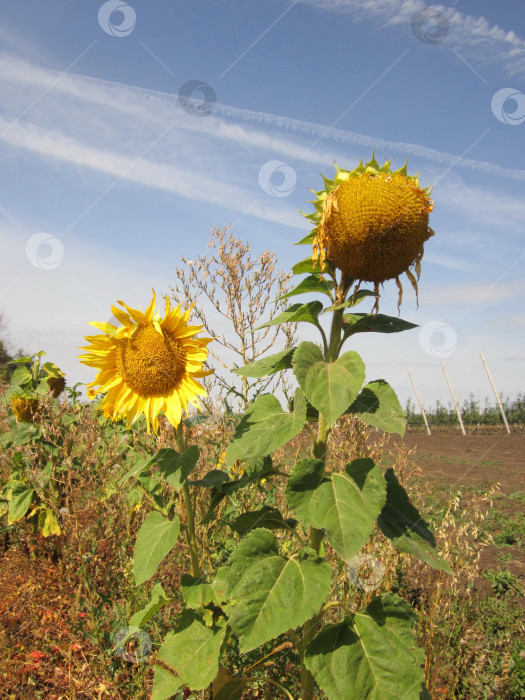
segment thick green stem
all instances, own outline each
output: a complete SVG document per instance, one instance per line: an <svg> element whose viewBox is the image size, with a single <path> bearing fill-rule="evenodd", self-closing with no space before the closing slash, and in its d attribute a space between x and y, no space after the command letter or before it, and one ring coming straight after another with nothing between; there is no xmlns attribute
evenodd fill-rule
<svg viewBox="0 0 525 700"><path fill-rule="evenodd" d="M192 568L192 576L197 577L201 577L201 573L197 547L196 543L193 505L190 492L188 486L184 485L182 488L184 507L186 518L186 536L190 553Z"/></svg>
<svg viewBox="0 0 525 700"><path fill-rule="evenodd" d="M315 635L318 625L324 613L325 607L303 625L301 644L299 648L301 653L301 700L313 700L314 687L315 683L312 675L306 667L304 661L304 654L307 647ZM334 363L338 357L341 344L344 308L333 312L329 344L325 351L325 361ZM313 447L313 455L324 462L326 459L328 440L331 428L325 418L320 413L317 439ZM319 554L320 548L324 534L323 530L311 527L309 545Z"/></svg>
<svg viewBox="0 0 525 700"><path fill-rule="evenodd" d="M195 533L195 526L194 507L189 488L185 483L182 488L182 493L183 497L182 501L185 514L186 527L184 528L189 549L192 568L192 576L197 577L201 577L201 572ZM176 428L176 436L177 446L180 452L184 452L187 446L184 431L184 426L182 422Z"/></svg>
<svg viewBox="0 0 525 700"><path fill-rule="evenodd" d="M324 461L326 456L328 439L331 429L324 417L320 414L319 416L318 433L317 439L313 447L313 456Z"/></svg>

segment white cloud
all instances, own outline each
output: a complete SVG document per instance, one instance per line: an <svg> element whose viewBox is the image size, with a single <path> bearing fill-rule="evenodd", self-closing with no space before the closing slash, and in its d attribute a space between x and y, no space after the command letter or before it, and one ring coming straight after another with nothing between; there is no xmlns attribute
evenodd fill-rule
<svg viewBox="0 0 525 700"><path fill-rule="evenodd" d="M490 24L485 18L466 15L452 7L444 5L431 5L446 14L449 24L449 30L441 46L457 51L462 56L483 65L501 64L509 76L525 78L525 40L513 31L508 31L497 25ZM411 31L411 22L415 13L427 6L422 0L300 0L319 9L349 14L354 21L374 20L384 27L393 28L403 28L407 34Z"/></svg>
<svg viewBox="0 0 525 700"><path fill-rule="evenodd" d="M326 141L374 149L391 153L399 153L403 158L416 157L440 164L523 181L525 177L525 169L505 168L492 163L464 158L416 144L389 141L379 137L351 132L297 119L218 104L208 118L189 117L179 107L176 95L75 75L64 74L57 80L59 74L6 55L0 57L0 83L3 89L4 112L7 120L14 119L31 101L22 88L29 88L30 97L37 102L34 109L39 110L40 125L52 128L57 125L67 128L70 133L80 135L85 133L111 136L113 143L123 147L132 143L150 145L152 134L156 135L172 123L176 128L170 135L178 134L177 145L184 145L186 140L182 134L189 131L202 134L209 138L240 145L246 149L272 151L286 158L330 166L340 152L337 147L327 151ZM298 134L323 140L323 147L316 149L297 140ZM291 132L295 138L283 138L279 131ZM278 131L268 133L268 127L275 127ZM260 128L248 128L246 123ZM9 129L4 137L9 140ZM86 102L91 106L87 111Z"/></svg>

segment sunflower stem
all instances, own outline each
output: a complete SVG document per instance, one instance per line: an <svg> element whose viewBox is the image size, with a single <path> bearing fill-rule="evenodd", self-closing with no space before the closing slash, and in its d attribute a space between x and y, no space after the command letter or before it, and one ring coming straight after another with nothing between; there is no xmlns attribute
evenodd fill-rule
<svg viewBox="0 0 525 700"><path fill-rule="evenodd" d="M195 533L195 523L194 506L188 484L182 485L182 492L183 498L182 502L186 523L185 532L190 555L192 570L192 577L201 578L201 572ZM182 420L176 428L176 440L178 449L181 453L185 451L187 447L187 442Z"/></svg>
<svg viewBox="0 0 525 700"><path fill-rule="evenodd" d="M314 686L314 679L304 662L304 652L314 636L319 623L325 611L325 606L302 626L302 639L300 647L301 663L301 700L313 700ZM325 361L330 362L335 362L340 354L344 308L333 311L329 345L325 347ZM323 415L319 414L318 434L313 446L312 455L326 464L327 448L331 427ZM321 545L324 535L324 531L316 528L310 528L309 546L319 555ZM339 304L343 301L349 288L341 289Z"/></svg>

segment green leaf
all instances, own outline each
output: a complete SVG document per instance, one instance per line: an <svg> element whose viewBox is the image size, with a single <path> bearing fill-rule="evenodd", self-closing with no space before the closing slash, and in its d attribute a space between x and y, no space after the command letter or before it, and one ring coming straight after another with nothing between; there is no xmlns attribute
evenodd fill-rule
<svg viewBox="0 0 525 700"><path fill-rule="evenodd" d="M161 608L168 603L170 603L173 599L168 597L164 591L161 584L157 583L151 591L150 600L146 607L134 614L129 621L129 627L143 627L156 613Z"/></svg>
<svg viewBox="0 0 525 700"><path fill-rule="evenodd" d="M196 445L192 445L183 453L177 453L175 450L168 448L160 450L148 465L157 464L158 468L165 479L175 490L179 491L186 482L188 477L195 467L199 458L200 451Z"/></svg>
<svg viewBox="0 0 525 700"><path fill-rule="evenodd" d="M61 535L61 529L55 514L50 508L44 508L39 512L38 521L38 526L43 536L47 537L51 535Z"/></svg>
<svg viewBox="0 0 525 700"><path fill-rule="evenodd" d="M276 317L255 329L256 330L274 325L279 325L283 323L300 322L307 322L319 326L318 317L323 308L322 302L318 301L312 301L304 304L294 304Z"/></svg>
<svg viewBox="0 0 525 700"><path fill-rule="evenodd" d="M295 348L289 348L283 351L236 369L232 372L240 376L260 378L292 367L292 358Z"/></svg>
<svg viewBox="0 0 525 700"><path fill-rule="evenodd" d="M317 352L313 351L314 343L301 343L294 355L294 362L297 369L296 377L308 400L325 418L330 426L345 412L356 397L363 383L365 375L365 366L358 353L353 351L345 353L334 362L327 362L323 359L312 362L304 375L304 370L308 362L314 360L315 356L319 357L320 351L316 348Z"/></svg>
<svg viewBox="0 0 525 700"><path fill-rule="evenodd" d="M49 377L56 378L60 378L64 377L64 373L60 370L56 364L52 362L46 362L40 367L41 371L45 373Z"/></svg>
<svg viewBox="0 0 525 700"><path fill-rule="evenodd" d="M327 599L331 583L331 570L329 564L311 549L303 549L299 554L287 559L279 555L277 538L267 529L256 529L243 538L232 554L228 588L231 600L230 611L230 625L239 637L241 653L245 653L293 628L300 626L316 612Z"/></svg>
<svg viewBox="0 0 525 700"><path fill-rule="evenodd" d="M312 244L316 233L316 229L311 230L308 234L295 244L295 245ZM310 259L311 261L311 257L310 255Z"/></svg>
<svg viewBox="0 0 525 700"><path fill-rule="evenodd" d="M386 483L380 469L369 459L358 459L349 463L343 474L333 473L321 479L321 464L319 460L301 460L293 469L286 487L286 500L297 516L313 527L325 530L328 541L338 554L347 561L357 554L367 541L386 500Z"/></svg>
<svg viewBox="0 0 525 700"><path fill-rule="evenodd" d="M199 448L194 445L188 448L184 453L179 453L171 448L163 448L158 451L151 457L146 460L139 458L137 463L121 478L120 484L124 483L126 480L139 474L152 466L157 465L161 473L165 479L175 490L179 491L186 482L189 475L196 466L199 456Z"/></svg>
<svg viewBox="0 0 525 700"><path fill-rule="evenodd" d="M150 700L171 700L177 691L184 689L185 685L178 678L162 667L158 666L155 666L155 671L152 694Z"/></svg>
<svg viewBox="0 0 525 700"><path fill-rule="evenodd" d="M302 390L305 391L306 377L308 370L315 364L324 361L322 350L314 343L310 341L303 341L298 346L293 356L293 372Z"/></svg>
<svg viewBox="0 0 525 700"><path fill-rule="evenodd" d="M285 444L301 431L304 425L306 414L306 404L302 391L297 388L294 398L294 413L285 413L276 397L270 394L265 394L256 399L238 425L233 438L226 451L225 464L230 467L237 459L244 460L255 459L269 454Z"/></svg>
<svg viewBox="0 0 525 700"><path fill-rule="evenodd" d="M422 667L425 659L423 650L418 648L412 629L414 614L409 605L393 594L375 598L366 610L347 617L340 623L325 626L306 648L305 664L311 672L322 691L332 700L345 700L350 697L372 700L419 700L420 690L425 677Z"/></svg>
<svg viewBox="0 0 525 700"><path fill-rule="evenodd" d="M13 373L11 377L11 386L17 386L27 388L32 385L32 374L30 370L26 367L18 367Z"/></svg>
<svg viewBox="0 0 525 700"><path fill-rule="evenodd" d="M343 317L343 327L345 338L356 333L365 332L392 333L396 333L415 328L418 325L411 323L399 318L381 314L370 314L358 313L356 314L348 314Z"/></svg>
<svg viewBox="0 0 525 700"><path fill-rule="evenodd" d="M331 292L335 286L331 279L321 279L320 274L312 274L302 280L296 287L280 297L276 300L278 301L298 295L306 293L321 293L326 295L331 299L333 299Z"/></svg>
<svg viewBox="0 0 525 700"><path fill-rule="evenodd" d="M212 584L206 582L200 577L194 577L188 574L184 574L181 578L181 589L182 595L186 603L190 608L197 609L211 603L218 606L220 604Z"/></svg>
<svg viewBox="0 0 525 700"><path fill-rule="evenodd" d="M452 570L449 565L435 550L435 540L425 521L421 517L418 511L412 504L407 493L398 480L393 469L389 468L385 475L387 486L387 500L378 520L378 524L385 536L392 540L401 551L410 554L423 561L433 568L452 574Z"/></svg>
<svg viewBox="0 0 525 700"><path fill-rule="evenodd" d="M212 685L212 694L213 700L241 700L245 687L249 680L242 678L235 678L223 667L221 667L217 676Z"/></svg>
<svg viewBox="0 0 525 700"><path fill-rule="evenodd" d="M16 480L9 483L10 490L9 501L8 524L10 524L19 520L25 516L29 509L35 492L34 489L29 486L24 482Z"/></svg>
<svg viewBox="0 0 525 700"><path fill-rule="evenodd" d="M304 459L295 464L287 482L285 493L286 501L297 517L312 526L312 517L310 514L310 505L317 489L323 481L325 468L324 464L321 460L311 458L309 459Z"/></svg>
<svg viewBox="0 0 525 700"><path fill-rule="evenodd" d="M180 524L176 515L173 521L165 519L157 510L148 514L138 533L134 551L134 557L133 564L135 580L137 585L145 582L156 573L159 565L175 544L179 533Z"/></svg>
<svg viewBox="0 0 525 700"><path fill-rule="evenodd" d="M242 536L257 527L271 530L284 529L289 531L294 529L289 521L284 518L278 509L267 505L256 511L248 511L240 515L232 522L228 525L236 532Z"/></svg>
<svg viewBox="0 0 525 700"><path fill-rule="evenodd" d="M406 428L406 419L405 414L394 391L385 380L376 380L367 384L350 407L347 412L356 415L365 422L386 432L395 433L403 436Z"/></svg>
<svg viewBox="0 0 525 700"><path fill-rule="evenodd" d="M229 482L229 475L225 472L219 469L213 469L208 472L202 479L197 480L188 482L191 486L198 486L210 488L211 487L219 487L223 484Z"/></svg>
<svg viewBox="0 0 525 700"><path fill-rule="evenodd" d="M225 566L221 566L217 571L214 579L211 584L216 597L220 604L227 600L227 581L229 573L229 568Z"/></svg>
<svg viewBox="0 0 525 700"><path fill-rule="evenodd" d="M225 634L226 628L207 627L203 624L198 616L192 611L185 611L181 616L177 630L167 634L162 645L159 650L159 657L173 668L179 676L183 684L193 690L203 690L209 686L216 676L219 668L219 653Z"/></svg>

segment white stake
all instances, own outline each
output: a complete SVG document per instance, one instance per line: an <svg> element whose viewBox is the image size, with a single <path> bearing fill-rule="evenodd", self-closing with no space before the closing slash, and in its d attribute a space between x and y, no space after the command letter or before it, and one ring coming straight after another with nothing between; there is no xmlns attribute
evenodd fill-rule
<svg viewBox="0 0 525 700"><path fill-rule="evenodd" d="M459 407L455 398L443 361L441 359L441 364L447 383L450 392L455 408L462 433L465 437L466 434Z"/></svg>
<svg viewBox="0 0 525 700"><path fill-rule="evenodd" d="M423 404L420 397L414 380L409 367L407 367L408 373L414 389L420 408L424 421L428 435L431 435L431 433L425 412Z"/></svg>
<svg viewBox="0 0 525 700"><path fill-rule="evenodd" d="M498 394L494 383L488 367L484 357L482 353L480 353L481 358L488 376L490 382L495 396L500 410L501 415L507 431L507 433L511 433L501 401Z"/></svg>

